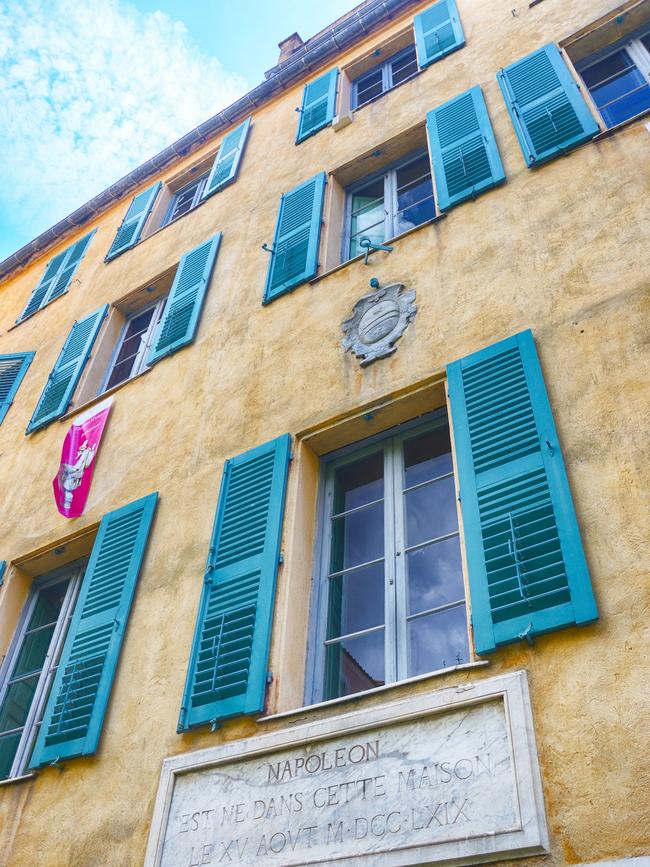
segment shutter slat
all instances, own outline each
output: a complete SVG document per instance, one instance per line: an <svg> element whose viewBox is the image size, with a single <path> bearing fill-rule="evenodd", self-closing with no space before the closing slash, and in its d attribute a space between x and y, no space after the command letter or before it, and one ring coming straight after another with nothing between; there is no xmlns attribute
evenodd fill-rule
<svg viewBox="0 0 650 867"><path fill-rule="evenodd" d="M236 180L247 139L252 118L249 118L226 136L220 146L202 194L203 200L226 186Z"/></svg>
<svg viewBox="0 0 650 867"><path fill-rule="evenodd" d="M462 47L465 43L464 35L455 0L441 0L414 17L414 34L419 68L423 69L452 52Z"/></svg>
<svg viewBox="0 0 650 867"><path fill-rule="evenodd" d="M95 753L98 744L124 635L158 497L156 492L104 516L101 522L79 594L30 764L33 769L57 760ZM113 587L119 585L119 592L112 592L112 604L97 612L89 601L102 593L107 574L111 576ZM103 567L107 560L114 565L106 572ZM129 527L128 536L122 532L125 520Z"/></svg>
<svg viewBox="0 0 650 867"><path fill-rule="evenodd" d="M268 656L289 458L290 436L285 435L225 463L206 574L200 602L178 729L182 731L214 720L262 711L264 705ZM229 534L228 527L237 527L236 535ZM238 515L234 523L230 515L234 512Z"/></svg>
<svg viewBox="0 0 650 867"><path fill-rule="evenodd" d="M151 365L192 342L194 338L207 289L216 259L221 239L221 232L217 234L184 255L180 261L157 333L146 363Z"/></svg>
<svg viewBox="0 0 650 867"><path fill-rule="evenodd" d="M337 86L339 73L338 68L334 68L305 86L303 93L303 100L299 115L296 143L299 143L331 123L336 111Z"/></svg>
<svg viewBox="0 0 650 867"><path fill-rule="evenodd" d="M272 300L315 276L318 268L318 257L326 175L322 172L282 196L276 227L272 254L267 275L264 298L264 303L268 303Z"/></svg>
<svg viewBox="0 0 650 867"><path fill-rule="evenodd" d="M135 245L139 239L145 222L150 213L157 195L162 185L160 180L150 187L136 195L133 199L106 255L105 261L109 261L121 253Z"/></svg>
<svg viewBox="0 0 650 867"><path fill-rule="evenodd" d="M66 292L77 268L96 230L93 230L70 247L60 253L49 262L41 279L21 314L15 322L19 322L30 316L53 300Z"/></svg>
<svg viewBox="0 0 650 867"><path fill-rule="evenodd" d="M598 132L599 128L566 65L556 45L549 44L501 70L497 76L527 164L532 167L555 157L590 139Z"/></svg>
<svg viewBox="0 0 650 867"><path fill-rule="evenodd" d="M34 352L25 352L0 355L0 425L4 419L12 403L20 385L35 354Z"/></svg>
<svg viewBox="0 0 650 867"><path fill-rule="evenodd" d="M102 323L108 311L108 304L75 323L72 328L46 384L25 433L30 433L43 427L64 414L67 409Z"/></svg>
<svg viewBox="0 0 650 867"><path fill-rule="evenodd" d="M593 622L597 613L563 460L531 332L527 331L451 364L447 368L467 556L475 643L478 654L492 651L500 644L578 623ZM499 389L507 394L508 411L503 413L499 398ZM490 406L494 412L486 415L484 407Z"/></svg>
<svg viewBox="0 0 650 867"><path fill-rule="evenodd" d="M475 87L427 113L427 129L440 210L446 210L505 181L505 175L480 85Z"/></svg>

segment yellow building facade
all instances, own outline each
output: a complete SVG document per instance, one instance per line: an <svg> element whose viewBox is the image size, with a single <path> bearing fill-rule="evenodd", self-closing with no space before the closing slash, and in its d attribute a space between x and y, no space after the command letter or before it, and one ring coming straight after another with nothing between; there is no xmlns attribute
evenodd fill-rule
<svg viewBox="0 0 650 867"><path fill-rule="evenodd" d="M114 865L511 863L541 864L650 863L647 529L648 331L647 218L650 67L650 2L575 1L367 1L304 44L294 33L263 84L0 265L1 538L0 672L0 863L9 867ZM58 513L51 492L66 431L110 395L113 399L85 510L73 520Z"/></svg>

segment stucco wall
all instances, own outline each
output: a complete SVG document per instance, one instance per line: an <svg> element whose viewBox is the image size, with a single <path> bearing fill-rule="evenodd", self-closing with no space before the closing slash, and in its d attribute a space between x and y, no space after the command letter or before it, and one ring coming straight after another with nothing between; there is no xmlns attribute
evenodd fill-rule
<svg viewBox="0 0 650 867"><path fill-rule="evenodd" d="M176 735L178 711L224 459L285 432L306 432L442 375L446 363L525 328L534 332L564 453L600 612L600 622L497 651L488 666L392 690L424 690L519 668L528 669L553 854L526 863L560 865L650 853L649 709L647 652L648 590L648 374L648 128L640 121L534 171L526 168L494 74L501 66L550 41L561 40L613 8L611 0L545 0L532 8L515 0L458 0L467 45L355 115L354 123L336 133L329 128L296 147L294 107L300 104L302 84L256 113L238 181L186 216L107 265L102 261L129 201L105 213L67 295L10 331L50 256L35 262L0 287L0 353L35 349L37 354L0 431L1 556L17 561L97 524L105 512L158 489L160 500L97 755L0 788L0 864L85 867L141 865L162 758L282 724L232 720L213 734L207 729ZM268 257L259 246L271 242L280 194L320 170L333 171L423 121L426 111L478 82L483 88L508 182L398 241L392 254L373 254L371 268L357 261L262 308L261 300ZM218 230L225 233L195 343L117 391L85 514L73 522L57 515L50 488L67 422L57 422L27 438L22 434L73 320L128 293L174 266L183 253ZM312 447L303 446L291 471L271 660L270 712L297 707L302 701L317 464ZM340 347L340 326L373 277L416 289L418 313L395 355L364 370ZM28 581L13 567L0 594L0 652L5 652ZM339 59L342 67L409 25L411 14ZM162 180L199 160L201 151L162 176ZM358 705L381 701L377 696L355 699Z"/></svg>

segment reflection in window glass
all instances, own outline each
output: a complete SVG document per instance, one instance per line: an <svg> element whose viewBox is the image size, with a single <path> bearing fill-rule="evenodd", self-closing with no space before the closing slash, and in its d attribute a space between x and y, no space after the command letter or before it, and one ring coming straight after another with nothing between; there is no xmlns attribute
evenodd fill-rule
<svg viewBox="0 0 650 867"><path fill-rule="evenodd" d="M415 45L410 45L405 49L381 62L372 69L353 80L352 85L353 96L352 101L353 108L358 108L407 80L418 72Z"/></svg>
<svg viewBox="0 0 650 867"><path fill-rule="evenodd" d="M608 129L650 108L650 53L648 49L648 35L639 39L631 40L625 47L613 52L601 60L582 68L581 75Z"/></svg>

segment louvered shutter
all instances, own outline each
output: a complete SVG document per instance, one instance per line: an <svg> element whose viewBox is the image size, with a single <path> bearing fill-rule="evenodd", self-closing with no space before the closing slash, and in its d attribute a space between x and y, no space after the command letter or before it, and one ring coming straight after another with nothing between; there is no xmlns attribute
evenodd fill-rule
<svg viewBox="0 0 650 867"><path fill-rule="evenodd" d="M29 767L37 768L61 759L93 754L97 748L140 569L158 496L154 493L108 514L101 521L62 652Z"/></svg>
<svg viewBox="0 0 650 867"><path fill-rule="evenodd" d="M185 254L180 261L151 351L146 363L150 365L190 343L194 338L204 298L216 258L221 238L221 232L212 238Z"/></svg>
<svg viewBox="0 0 650 867"><path fill-rule="evenodd" d="M427 114L427 128L436 183L439 209L446 210L491 188L506 179L480 86L476 86Z"/></svg>
<svg viewBox="0 0 650 867"><path fill-rule="evenodd" d="M221 189L236 179L246 142L251 122L249 117L245 122L227 135L221 144L212 167L202 195L203 200Z"/></svg>
<svg viewBox="0 0 650 867"><path fill-rule="evenodd" d="M329 71L304 87L302 105L299 111L299 118L296 139L297 144L331 123L336 111L337 84L339 72L338 68L334 68Z"/></svg>
<svg viewBox="0 0 650 867"><path fill-rule="evenodd" d="M418 65L422 69L430 65L465 44L464 33L461 25L455 0L440 0L432 6L414 17L414 28Z"/></svg>
<svg viewBox="0 0 650 867"><path fill-rule="evenodd" d="M6 570L6 561L0 561L0 585L1 587L4 582L4 577Z"/></svg>
<svg viewBox="0 0 650 867"><path fill-rule="evenodd" d="M264 298L265 304L316 275L318 264L318 256L326 176L324 171L282 196L276 226L271 258L267 275Z"/></svg>
<svg viewBox="0 0 650 867"><path fill-rule="evenodd" d="M574 624L590 623L598 617L563 459L531 331L526 331L450 364L447 369L469 577L475 645L478 653L492 652L497 646Z"/></svg>
<svg viewBox="0 0 650 867"><path fill-rule="evenodd" d="M138 241L145 222L150 212L162 182L157 182L150 187L135 196L120 226L105 258L107 262L122 252L134 246Z"/></svg>
<svg viewBox="0 0 650 867"><path fill-rule="evenodd" d="M35 353L31 352L4 355L0 355L0 424L1 424L12 403L18 389Z"/></svg>
<svg viewBox="0 0 650 867"><path fill-rule="evenodd" d="M501 70L497 76L528 167L539 164L567 151L594 136L599 128L561 56L559 49L552 43Z"/></svg>
<svg viewBox="0 0 650 867"><path fill-rule="evenodd" d="M41 279L20 316L16 321L19 322L28 317L66 291L95 231L93 230L70 247L57 255L49 262Z"/></svg>
<svg viewBox="0 0 650 867"><path fill-rule="evenodd" d="M75 322L65 342L57 361L48 378L47 382L25 433L30 433L44 426L65 413L85 365L102 322L108 310L108 304L82 319Z"/></svg>
<svg viewBox="0 0 650 867"><path fill-rule="evenodd" d="M227 461L224 468L210 550L196 624L178 730L183 731L198 725L238 715L258 713L264 708L268 658L290 448L290 435L286 435Z"/></svg>

